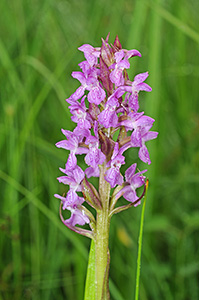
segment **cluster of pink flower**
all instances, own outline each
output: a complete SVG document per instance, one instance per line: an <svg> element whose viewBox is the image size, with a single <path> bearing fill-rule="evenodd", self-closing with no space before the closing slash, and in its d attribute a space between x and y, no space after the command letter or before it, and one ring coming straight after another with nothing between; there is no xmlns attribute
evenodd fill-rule
<svg viewBox="0 0 199 300"><path fill-rule="evenodd" d="M90 45L86 44L78 48L83 52L86 60L80 63L81 72L73 72L72 77L78 79L81 85L66 101L70 104L69 108L72 115L71 120L77 124L76 128L71 132L67 130L61 130L66 138L56 144L57 147L66 149L71 151L64 169L60 168L64 175L58 178L58 181L70 186L69 190L65 196L54 195L62 201L62 209L66 209L71 211L71 217L66 220L62 219L65 225L75 231L75 225L83 225L90 222L91 217L82 204L85 200L95 208L95 202L97 207L103 206L98 193L92 185L86 178L95 177L100 177L100 167L103 163L106 169L104 177L106 181L110 184L111 188L120 187L115 195L117 200L121 195L130 202L138 204L138 197L135 190L145 184L145 178L142 174L148 170L141 171L136 173L136 163L132 164L125 172L125 181L120 171L121 165L125 164L125 158L122 153L129 148L134 147L139 148L139 158L144 162L149 164L151 163L148 151L145 142L156 138L158 133L150 130L155 120L145 115L144 112L138 112L139 108L138 95L140 91L152 91L151 87L143 81L148 77L148 72L143 73L136 75L133 81L130 81L127 72L130 67L129 58L136 56L141 56L140 52L136 50L123 50L121 44L117 36L113 45L109 45L107 36L106 40L102 40L102 44L101 48L95 48ZM85 163L89 166L83 171L77 164L77 155L85 154ZM90 202L84 195L85 186L90 192ZM80 197L76 192L82 192L84 197ZM112 136L118 131L117 140ZM131 135L126 133L131 130Z"/></svg>

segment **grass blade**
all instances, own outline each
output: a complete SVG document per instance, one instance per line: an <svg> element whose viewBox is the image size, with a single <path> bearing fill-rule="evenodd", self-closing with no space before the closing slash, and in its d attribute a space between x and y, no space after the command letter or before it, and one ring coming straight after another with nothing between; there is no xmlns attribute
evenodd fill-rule
<svg viewBox="0 0 199 300"><path fill-rule="evenodd" d="M146 2L146 4L148 4L153 9L164 19L181 31L190 38L196 42L199 43L199 33L197 32L191 28L185 23L174 16L168 11L161 6L156 4L153 2Z"/></svg>
<svg viewBox="0 0 199 300"><path fill-rule="evenodd" d="M141 216L140 225L140 229L138 241L138 251L137 262L136 279L135 299L136 300L138 300L139 294L139 288L140 278L141 260L142 243L143 233L144 217L145 211L146 201L148 186L148 181L147 179L146 186L146 192L144 198L142 209Z"/></svg>

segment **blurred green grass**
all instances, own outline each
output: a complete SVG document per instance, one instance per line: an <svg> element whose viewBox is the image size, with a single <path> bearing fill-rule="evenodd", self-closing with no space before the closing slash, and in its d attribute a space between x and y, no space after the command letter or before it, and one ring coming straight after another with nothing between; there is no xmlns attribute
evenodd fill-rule
<svg viewBox="0 0 199 300"><path fill-rule="evenodd" d="M71 1L57 0L34 1L16 0L7 1L3 0L0 4L1 13L0 26L0 77L1 81L0 96L1 105L0 116L0 182L1 186L0 247L0 293L3 300L32 299L36 300L71 299L83 300L83 294L89 245L89 240L71 232L61 224L58 214L59 202L53 197L54 193L63 192L63 187L55 181L59 173L58 167L64 165L68 153L55 148L54 144L62 138L60 128L73 129L65 100L79 84L70 77L71 72L78 69L77 64L84 58L77 48L84 43L100 46L100 39L110 33L111 42L117 33L125 49L138 49L142 54L142 58L132 58L131 78L139 72L149 71L148 83L152 86L153 92L149 94L140 93L140 103L146 114L156 119L154 129L160 132L158 139L149 144L152 161L148 174L150 183L146 208L141 275L140 300L160 299L171 300L199 299L199 207L198 203L199 185L199 37L198 23L199 2L182 0L156 1L131 0L93 1L75 0ZM140 206L114 217L111 224L110 245L111 253L110 286L112 299L134 299L135 275ZM127 161L131 165L133 153L127 152Z"/></svg>

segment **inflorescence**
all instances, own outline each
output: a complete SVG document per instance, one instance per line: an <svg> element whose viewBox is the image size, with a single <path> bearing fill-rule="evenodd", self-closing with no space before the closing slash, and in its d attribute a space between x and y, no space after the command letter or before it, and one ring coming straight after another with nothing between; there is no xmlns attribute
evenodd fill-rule
<svg viewBox="0 0 199 300"><path fill-rule="evenodd" d="M125 164L125 158L123 154L128 148L139 148L138 157L145 163L150 164L151 160L145 142L156 138L158 133L150 130L155 120L148 116L144 115L144 112L138 112L139 108L138 96L140 91L145 91L149 92L152 90L150 86L144 82L148 76L148 72L142 73L135 76L133 81L129 80L127 71L130 67L129 58L136 56L141 56L140 52L136 50L129 50L123 49L117 35L113 45L108 43L109 35L104 41L102 38L102 44L101 48L95 48L87 44L83 45L77 49L83 52L86 59L79 64L82 72L72 72L72 77L77 79L81 85L66 101L70 104L69 108L72 115L71 120L77 124L73 132L61 129L65 139L57 143L56 146L70 151L65 167L59 169L65 176L58 177L58 181L70 186L68 192L62 196L55 194L55 197L61 200L60 216L62 220L67 227L79 233L92 237L91 234L95 223L95 219L91 213L83 204L84 200L97 210L103 207L99 194L95 188L87 179L91 177L100 177L102 165L106 168L104 178L114 190L110 199L110 214L113 214L115 205L118 199L122 196L133 205L139 205L140 199L136 193L136 189L145 185L145 176L143 175L147 170L139 171L136 173L137 164L133 163L125 172L125 177L121 174L120 167ZM84 171L77 163L77 155L85 154L84 161L88 167ZM71 211L71 217L65 220L61 213L62 209ZM92 230L81 229L74 225L83 225L87 223L89 224ZM125 210L123 205L120 210ZM118 208L114 211L119 212Z"/></svg>

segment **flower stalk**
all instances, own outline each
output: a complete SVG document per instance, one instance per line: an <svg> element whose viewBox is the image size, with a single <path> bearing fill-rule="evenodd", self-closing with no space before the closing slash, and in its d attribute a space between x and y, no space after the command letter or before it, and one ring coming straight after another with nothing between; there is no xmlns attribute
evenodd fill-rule
<svg viewBox="0 0 199 300"><path fill-rule="evenodd" d="M105 179L106 166L105 162L101 168L99 186L99 192L101 200L103 204L102 209L97 211L97 215L96 238L96 250L95 255L96 255L95 259L96 263L96 275L95 279L96 287L96 300L109 299L109 292L107 286L109 282L106 282L106 278L109 272L110 257L109 252L109 229L110 225L109 208L109 198L111 188L109 183Z"/></svg>

